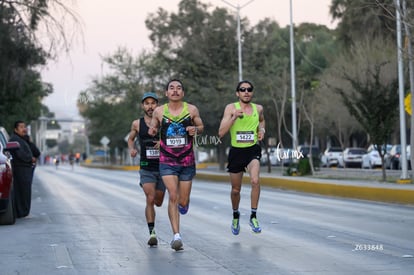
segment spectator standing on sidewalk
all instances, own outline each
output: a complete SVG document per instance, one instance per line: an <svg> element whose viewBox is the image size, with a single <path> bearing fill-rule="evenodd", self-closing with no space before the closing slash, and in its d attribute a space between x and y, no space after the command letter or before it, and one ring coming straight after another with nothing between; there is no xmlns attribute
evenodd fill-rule
<svg viewBox="0 0 414 275"><path fill-rule="evenodd" d="M16 215L18 219L29 215L31 207L32 184L33 174L33 164L36 160L33 156L29 143L26 141L27 129L25 122L21 121L16 121L14 125L14 132L9 141L17 141L20 145L20 149L11 151L12 157L13 178L14 186L14 198L16 209Z"/></svg>
<svg viewBox="0 0 414 275"><path fill-rule="evenodd" d="M27 142L28 143L31 150L33 157L32 170L33 174L36 167L37 163L37 162L41 154L40 150L37 147L32 141L30 136L29 135L25 135L24 138Z"/></svg>

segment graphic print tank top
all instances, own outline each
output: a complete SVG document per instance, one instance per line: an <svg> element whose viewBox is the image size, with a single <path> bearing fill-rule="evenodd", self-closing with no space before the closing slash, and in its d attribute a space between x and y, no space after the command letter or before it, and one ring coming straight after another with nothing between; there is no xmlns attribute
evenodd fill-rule
<svg viewBox="0 0 414 275"><path fill-rule="evenodd" d="M231 143L232 147L242 148L251 147L257 143L257 132L259 124L259 115L257 109L256 104L252 103L251 104L253 110L251 115L244 114L242 118L238 118L234 123L230 129ZM241 109L240 102L234 103L236 109Z"/></svg>
<svg viewBox="0 0 414 275"><path fill-rule="evenodd" d="M157 135L153 137L148 134L149 128L145 122L144 118L141 117L139 127L139 134L138 134L140 146L140 168L145 170L152 171L159 171L159 157L160 153L159 149L154 148L154 141L158 141L159 137Z"/></svg>
<svg viewBox="0 0 414 275"><path fill-rule="evenodd" d="M193 125L191 116L188 110L188 104L183 101L183 109L178 116L173 116L168 109L168 104L164 104L163 118L161 123L160 154L160 163L169 165L190 166L195 165L195 160L193 148L193 137L187 134L186 127Z"/></svg>

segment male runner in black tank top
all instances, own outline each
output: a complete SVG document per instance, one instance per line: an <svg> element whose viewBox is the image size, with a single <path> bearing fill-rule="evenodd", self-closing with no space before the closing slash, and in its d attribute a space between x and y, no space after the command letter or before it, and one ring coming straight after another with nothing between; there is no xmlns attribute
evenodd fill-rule
<svg viewBox="0 0 414 275"><path fill-rule="evenodd" d="M131 129L128 140L128 146L131 157L136 157L138 151L135 146L135 139L137 136L140 144L140 186L142 187L146 197L146 203L145 214L151 239L148 240L148 245L153 246L157 245L158 242L155 231L155 209L154 205L161 206L163 202L165 191L165 186L159 173L159 138L148 135L149 127L153 112L158 105L158 98L156 94L148 92L142 96L142 108L144 112L144 117L133 121L131 127Z"/></svg>

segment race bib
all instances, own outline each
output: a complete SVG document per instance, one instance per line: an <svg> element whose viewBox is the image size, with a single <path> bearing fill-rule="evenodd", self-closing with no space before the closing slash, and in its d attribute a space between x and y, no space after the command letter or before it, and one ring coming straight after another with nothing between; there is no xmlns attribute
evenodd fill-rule
<svg viewBox="0 0 414 275"><path fill-rule="evenodd" d="M146 158L149 159L155 159L159 158L160 154L160 153L159 149L157 149L153 147L146 147Z"/></svg>
<svg viewBox="0 0 414 275"><path fill-rule="evenodd" d="M236 139L237 143L253 143L254 141L254 132L252 131L237 131L236 134Z"/></svg>
<svg viewBox="0 0 414 275"><path fill-rule="evenodd" d="M187 143L187 137L183 136L177 136L175 137L167 137L166 140L166 145L169 147L176 147L174 148L184 147Z"/></svg>

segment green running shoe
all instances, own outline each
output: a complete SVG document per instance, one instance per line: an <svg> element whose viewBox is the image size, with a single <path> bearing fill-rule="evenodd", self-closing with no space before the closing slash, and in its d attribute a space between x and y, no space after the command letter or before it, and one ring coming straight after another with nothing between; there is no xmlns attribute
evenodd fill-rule
<svg viewBox="0 0 414 275"><path fill-rule="evenodd" d="M150 236L150 238L147 243L148 243L149 246L156 246L158 243L157 237L155 231L156 230L152 230Z"/></svg>
<svg viewBox="0 0 414 275"><path fill-rule="evenodd" d="M240 231L239 219L233 219L232 222L231 228L232 232L234 235L238 235Z"/></svg>
<svg viewBox="0 0 414 275"><path fill-rule="evenodd" d="M258 218L253 218L251 219L250 220L250 224L251 228L254 233L261 233L261 229L262 230L260 226L259 227L259 223L257 219Z"/></svg>

